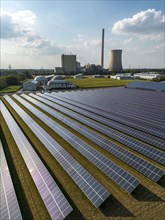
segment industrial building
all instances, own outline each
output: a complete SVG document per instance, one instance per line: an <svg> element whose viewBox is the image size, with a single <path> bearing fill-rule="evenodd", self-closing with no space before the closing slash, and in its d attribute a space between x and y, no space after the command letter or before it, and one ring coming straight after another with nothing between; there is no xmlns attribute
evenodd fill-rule
<svg viewBox="0 0 165 220"><path fill-rule="evenodd" d="M135 75L134 73L134 78L139 79L146 79L151 80L160 78L160 74L150 73L136 73Z"/></svg>
<svg viewBox="0 0 165 220"><path fill-rule="evenodd" d="M26 91L37 91L37 89L39 86L39 82L35 80L30 80L28 81L23 83L23 90Z"/></svg>
<svg viewBox="0 0 165 220"><path fill-rule="evenodd" d="M121 74L123 73L118 73L118 74L110 76L111 79L122 80L126 80L133 79L133 78L130 73L125 73Z"/></svg>
<svg viewBox="0 0 165 220"><path fill-rule="evenodd" d="M53 89L60 89L58 88L64 89L69 88L73 88L75 87L72 83L67 81L68 80L64 80L64 78L62 76L58 75L59 76L55 76L47 83L46 90Z"/></svg>
<svg viewBox="0 0 165 220"><path fill-rule="evenodd" d="M121 56L122 58L122 50L111 50L110 53L110 60L109 67L109 71L114 72L112 71L117 72L121 72L123 70L122 65Z"/></svg>
<svg viewBox="0 0 165 220"><path fill-rule="evenodd" d="M77 69L77 66L76 55L66 55L62 54L61 57L62 68L64 73L76 73Z"/></svg>
<svg viewBox="0 0 165 220"><path fill-rule="evenodd" d="M83 74L81 73L78 74L73 77L76 79L82 79L83 78Z"/></svg>
<svg viewBox="0 0 165 220"><path fill-rule="evenodd" d="M40 86L46 85L48 81L47 77L45 76L44 76L41 75L37 76L33 79L36 81L37 81Z"/></svg>

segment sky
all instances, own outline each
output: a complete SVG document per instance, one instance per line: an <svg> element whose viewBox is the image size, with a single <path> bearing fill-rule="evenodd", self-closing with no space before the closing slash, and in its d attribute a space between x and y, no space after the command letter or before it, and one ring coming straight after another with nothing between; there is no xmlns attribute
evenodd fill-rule
<svg viewBox="0 0 165 220"><path fill-rule="evenodd" d="M30 0L26 1L22 0L17 1L1 0L0 7L0 26L1 30L0 35L1 50L0 63L0 68L8 68L10 64L13 69L25 68L36 69L44 68L50 69L61 66L61 54L76 54L81 66L88 64L93 64L100 65L101 61L101 40L102 28L105 28L104 61L104 68L108 68L110 57L110 50L115 49L122 49L122 60L123 68L165 68L165 4L163 0L119 0L113 1L109 0L91 1L86 0L82 1L78 0L71 1L41 0Z"/></svg>

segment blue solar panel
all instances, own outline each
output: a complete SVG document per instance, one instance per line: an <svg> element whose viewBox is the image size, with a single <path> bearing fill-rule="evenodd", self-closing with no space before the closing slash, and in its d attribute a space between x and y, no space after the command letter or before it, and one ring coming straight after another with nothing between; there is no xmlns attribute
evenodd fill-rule
<svg viewBox="0 0 165 220"><path fill-rule="evenodd" d="M97 207L99 207L107 198L110 194L92 175L88 172L65 150L43 129L24 111L8 96L6 94L4 97L6 100L14 109L19 115L22 119L38 138L42 143L50 152L59 163L84 193L93 204Z"/></svg>
<svg viewBox="0 0 165 220"><path fill-rule="evenodd" d="M165 165L165 154L154 148L144 143L130 137L113 129L95 121L88 118L88 119L82 115L78 114L82 112L81 111L80 109L79 113L74 112L74 118L93 128L106 135L118 141L134 150L139 152L144 155L164 165ZM55 98L52 94L52 97L51 97L47 95L39 94L39 95L48 99L52 101L60 104L73 110L74 108L74 107L65 103L58 101L60 100L55 100ZM66 114L69 114L70 110L68 109L67 108ZM63 111L64 107L63 110L61 107L61 111ZM33 94L29 94L32 96L33 96Z"/></svg>
<svg viewBox="0 0 165 220"><path fill-rule="evenodd" d="M97 110L97 109L91 107L85 106L82 104L75 103L75 101L68 100L66 101L61 98L57 98L58 100L63 101L64 101L69 104L74 105L74 109L75 111L78 110L78 112L80 107L81 109L81 115L83 112L85 116L88 116L95 120L100 122L113 128L122 132L138 139L154 146L163 150L165 150L164 140L161 139L152 135L145 133L141 131L128 126L118 122L110 119L112 119L110 115L111 114L105 113L101 110ZM105 116L107 118L104 118ZM103 115L104 117L102 117Z"/></svg>
<svg viewBox="0 0 165 220"><path fill-rule="evenodd" d="M130 193L138 186L139 182L139 181L126 171L113 162L109 159L100 153L78 137L63 127L43 113L21 98L17 95L13 95L14 99L15 98L30 110L33 114L39 118L44 122L58 134L70 144L83 155L88 159L115 182L126 191Z"/></svg>
<svg viewBox="0 0 165 220"><path fill-rule="evenodd" d="M72 210L72 208L59 188L48 171L43 163L39 157L36 153L31 145L17 124L3 103L1 106L2 114L6 122L15 141L18 147L25 162L34 182L35 183L38 190L52 219L64 219Z"/></svg>
<svg viewBox="0 0 165 220"><path fill-rule="evenodd" d="M61 110L61 107L54 103L41 97L39 97L35 95L32 96L36 98L36 99L33 99L33 98L24 94L20 95L25 98L45 111L57 118L61 121L77 131L101 147L120 159L126 163L146 176L152 180L156 182L161 178L164 173L164 171L138 156L132 153L127 150L122 148L116 144L113 143L107 139L103 137L97 133L80 124L76 122L72 119L58 112L47 106L49 105L58 109L59 110ZM71 112L69 115L73 117L74 117L74 111L71 115ZM39 99L42 103L36 100L37 99ZM68 110L66 110L65 113L68 113ZM47 105L45 105L43 103L47 104Z"/></svg>
<svg viewBox="0 0 165 220"><path fill-rule="evenodd" d="M3 149L2 144L0 139L0 218L1 220L14 219L22 220L22 217L20 209L16 195L14 187L12 181L7 163ZM2 110L2 103L0 100L0 104Z"/></svg>
<svg viewBox="0 0 165 220"><path fill-rule="evenodd" d="M152 90L157 91L165 91L165 85L164 83L156 82L132 82L130 83L126 86L127 88L138 89Z"/></svg>

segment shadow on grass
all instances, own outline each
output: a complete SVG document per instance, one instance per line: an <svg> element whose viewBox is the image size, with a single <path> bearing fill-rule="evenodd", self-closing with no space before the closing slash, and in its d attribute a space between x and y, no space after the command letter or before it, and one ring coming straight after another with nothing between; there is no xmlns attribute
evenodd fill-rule
<svg viewBox="0 0 165 220"><path fill-rule="evenodd" d="M24 193L24 191L20 181L15 167L7 143L1 128L0 126L0 138L2 142L3 147L5 155L9 169L12 180L15 190L17 197L21 212L22 215L24 220L33 220L32 212L31 211L28 202Z"/></svg>
<svg viewBox="0 0 165 220"><path fill-rule="evenodd" d="M136 200L141 201L156 202L162 202L164 201L148 189L142 185L140 184L132 194L132 195Z"/></svg>
<svg viewBox="0 0 165 220"><path fill-rule="evenodd" d="M113 217L134 217L134 215L125 207L114 197L111 194L106 201L99 207L100 211L106 216Z"/></svg>
<svg viewBox="0 0 165 220"><path fill-rule="evenodd" d="M163 175L159 181L158 180L158 184L162 187L165 188L165 175Z"/></svg>

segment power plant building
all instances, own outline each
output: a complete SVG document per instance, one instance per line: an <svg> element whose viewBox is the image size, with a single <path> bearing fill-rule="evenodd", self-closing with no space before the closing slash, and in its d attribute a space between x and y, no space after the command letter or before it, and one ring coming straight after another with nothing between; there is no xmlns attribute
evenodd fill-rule
<svg viewBox="0 0 165 220"><path fill-rule="evenodd" d="M109 67L109 71L114 72L112 71L117 72L122 72L123 68L122 67L122 63L121 59L122 55L122 50L111 50L110 53L110 60Z"/></svg>
<svg viewBox="0 0 165 220"><path fill-rule="evenodd" d="M76 55L66 55L62 54L61 57L62 68L64 73L76 73L77 71L77 66Z"/></svg>

